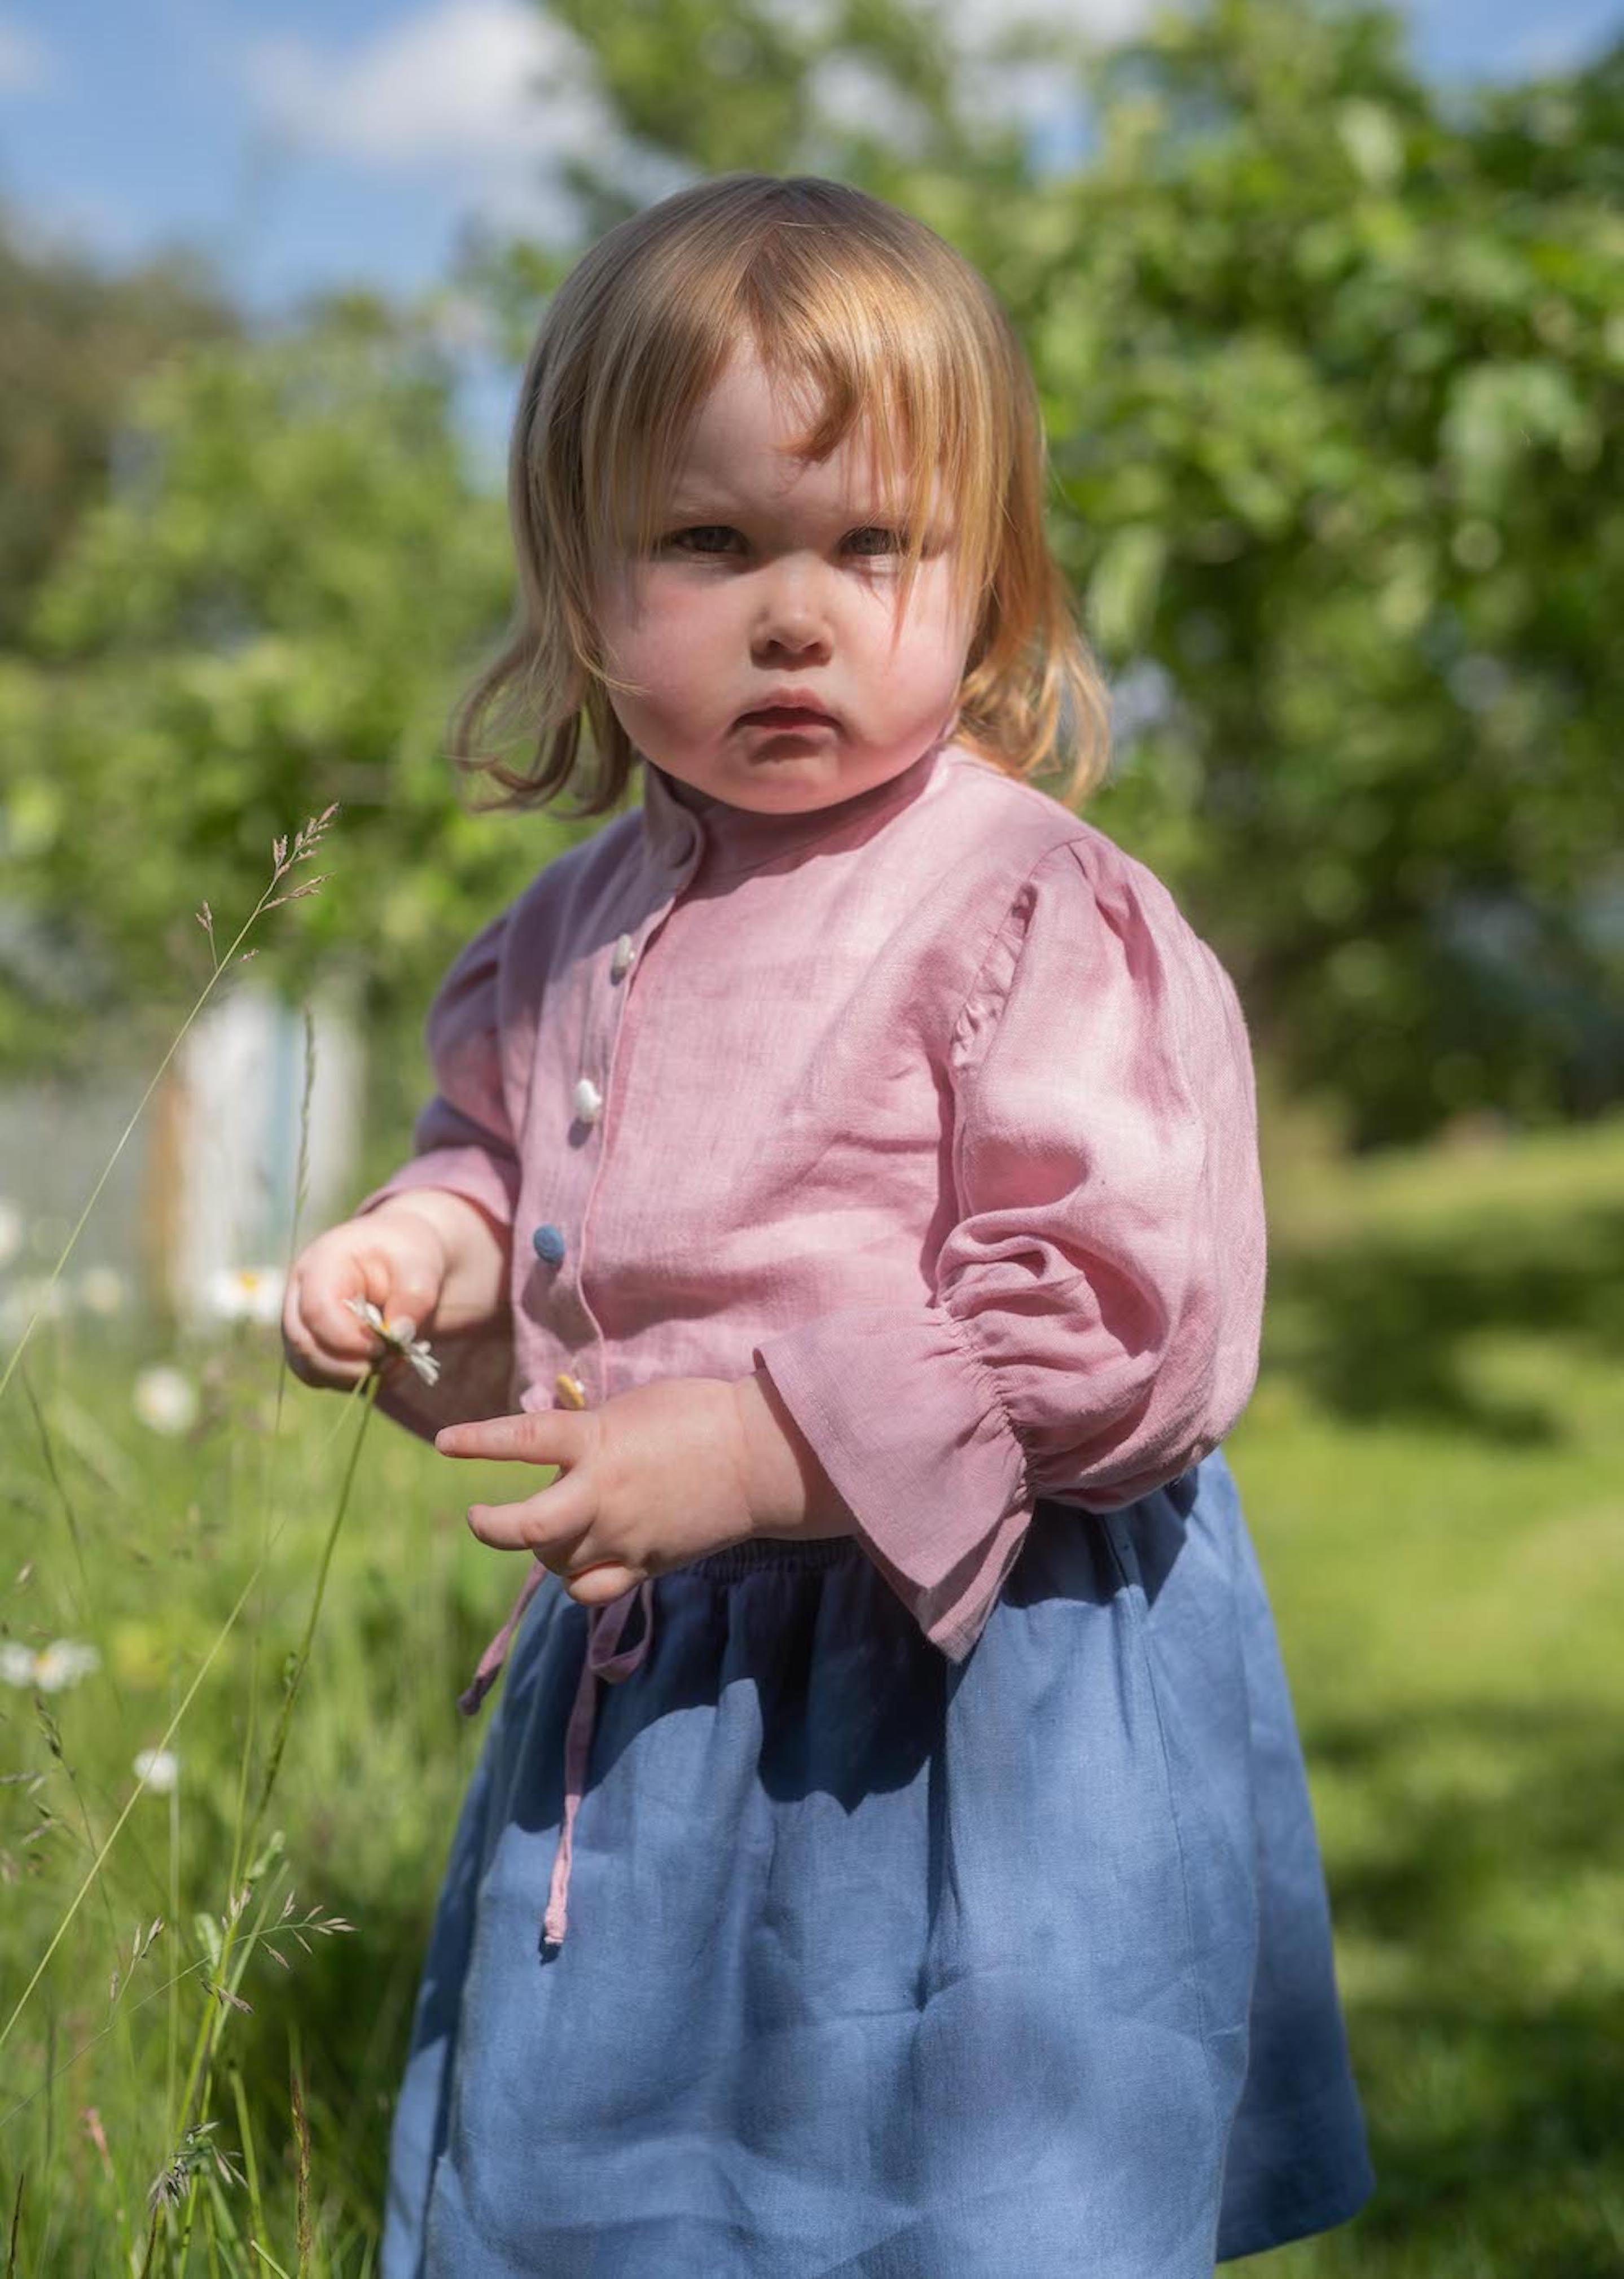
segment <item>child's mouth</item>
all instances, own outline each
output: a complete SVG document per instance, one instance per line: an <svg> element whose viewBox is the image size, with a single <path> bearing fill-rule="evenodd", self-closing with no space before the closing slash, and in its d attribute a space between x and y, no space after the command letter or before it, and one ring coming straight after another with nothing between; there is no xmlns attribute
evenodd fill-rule
<svg viewBox="0 0 1624 2279"><path fill-rule="evenodd" d="M836 724L831 715L814 709L774 707L748 712L741 716L739 725L788 729L823 727L832 728Z"/></svg>

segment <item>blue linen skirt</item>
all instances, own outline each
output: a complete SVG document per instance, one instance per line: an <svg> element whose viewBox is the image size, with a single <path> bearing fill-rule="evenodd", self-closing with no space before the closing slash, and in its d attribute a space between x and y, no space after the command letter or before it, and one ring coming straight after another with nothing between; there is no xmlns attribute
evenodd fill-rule
<svg viewBox="0 0 1624 2279"><path fill-rule="evenodd" d="M540 1930L562 1822L566 1730L585 1658L588 1615L549 1577L529 1608L451 1845L393 2128L382 2279L1209 2279L1214 2260L1256 2252L1351 2216L1372 2185L1333 1975L1325 1893L1298 1739L1269 1610L1229 1469L1220 1452L1175 1485L1109 1515L1042 1501L980 1639L958 1667L928 1643L854 1539L741 1545L656 1579L646 1660L598 1695L588 1772L574 1822L567 1937L544 1946Z"/></svg>

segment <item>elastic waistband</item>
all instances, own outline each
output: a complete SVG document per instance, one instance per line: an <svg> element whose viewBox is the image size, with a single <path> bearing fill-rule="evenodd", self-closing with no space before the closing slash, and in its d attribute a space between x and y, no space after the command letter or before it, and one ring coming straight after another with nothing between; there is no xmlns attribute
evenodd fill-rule
<svg viewBox="0 0 1624 2279"><path fill-rule="evenodd" d="M716 1584L729 1584L761 1569L816 1569L846 1564L864 1555L859 1538L853 1536L800 1539L758 1538L719 1550L672 1571Z"/></svg>

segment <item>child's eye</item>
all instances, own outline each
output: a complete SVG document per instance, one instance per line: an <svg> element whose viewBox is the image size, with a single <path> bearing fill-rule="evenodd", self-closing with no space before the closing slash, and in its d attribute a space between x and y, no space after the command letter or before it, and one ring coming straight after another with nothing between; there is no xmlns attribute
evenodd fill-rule
<svg viewBox="0 0 1624 2279"><path fill-rule="evenodd" d="M866 526L848 534L846 544L861 555L872 557L905 552L907 544L906 533L883 526Z"/></svg>
<svg viewBox="0 0 1624 2279"><path fill-rule="evenodd" d="M732 550L727 541L740 540L740 533L726 526L695 526L670 533L665 543L682 551L706 554Z"/></svg>

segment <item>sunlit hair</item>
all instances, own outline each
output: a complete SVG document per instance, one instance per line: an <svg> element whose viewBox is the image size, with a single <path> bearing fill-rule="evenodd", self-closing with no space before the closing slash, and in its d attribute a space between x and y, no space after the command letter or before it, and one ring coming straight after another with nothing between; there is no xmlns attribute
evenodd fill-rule
<svg viewBox="0 0 1624 2279"><path fill-rule="evenodd" d="M866 419L885 496L907 501L900 606L910 597L935 489L957 510L954 579L977 612L954 735L1014 777L1060 771L1059 796L1076 804L1103 775L1109 746L1106 693L1042 527L1047 455L1035 382L1007 317L976 269L931 229L889 204L834 180L739 173L710 179L670 196L613 228L580 259L548 306L527 361L509 449L508 498L520 582L506 644L463 695L450 718L450 748L459 768L503 787L486 807L538 806L571 787L585 817L619 805L637 756L609 701L616 683L599 648L592 601L632 549L645 554L662 533L668 474L679 464L699 407L741 341L816 416L796 448L820 463ZM480 747L490 734L532 744L533 766L519 771Z"/></svg>

